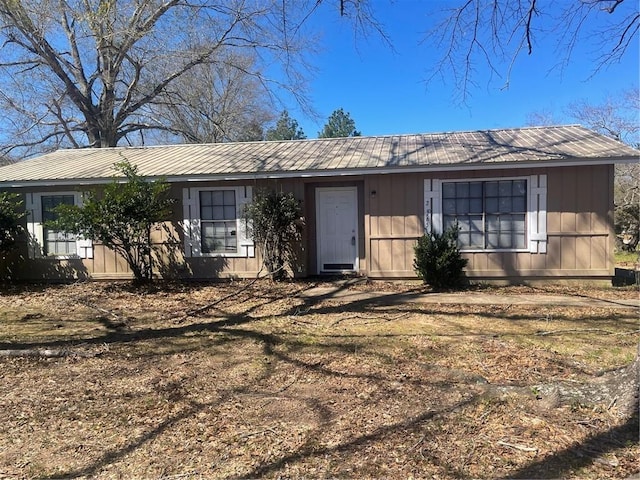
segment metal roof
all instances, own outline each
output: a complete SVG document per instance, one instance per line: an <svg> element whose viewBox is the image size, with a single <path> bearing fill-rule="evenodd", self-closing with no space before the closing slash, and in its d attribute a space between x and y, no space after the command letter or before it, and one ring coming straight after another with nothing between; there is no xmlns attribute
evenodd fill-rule
<svg viewBox="0 0 640 480"><path fill-rule="evenodd" d="M173 145L146 147L126 147L61 150L31 159L0 167L0 186L98 183L108 181L115 175L114 164L126 159L137 166L140 174L149 177L166 177L169 181L192 180L364 174L398 171L458 170L462 169L518 167L537 165L557 165L585 163L609 163L638 161L640 152L620 142L577 125L537 127L478 131L368 137L356 137L287 141Z"/></svg>

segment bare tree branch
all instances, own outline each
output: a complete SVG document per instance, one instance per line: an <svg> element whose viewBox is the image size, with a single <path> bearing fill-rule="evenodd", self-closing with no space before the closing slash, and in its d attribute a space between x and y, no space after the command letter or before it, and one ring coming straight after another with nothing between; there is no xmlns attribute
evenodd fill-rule
<svg viewBox="0 0 640 480"><path fill-rule="evenodd" d="M20 85L20 100L6 103L14 108L6 115L22 126L19 132L0 132L0 142L5 143L4 151L32 152L32 146L113 146L126 137L131 142L134 132L179 130L148 120L161 119L154 111L161 105L166 104L175 84L199 65L215 65L229 61L228 52L250 52L258 60L248 73L269 89L268 95L278 97L283 92L305 102L303 87L305 66L302 55L310 45L301 27L305 20L318 6L318 2L299 2L292 0L268 0L264 2L249 2L241 0L121 0L117 2L85 0L70 2L63 0L0 0L0 44L7 46L0 51L0 91L7 97L15 95L14 85ZM280 82L273 82L262 73L278 64L284 74ZM25 116L25 112L37 112L38 120L32 115Z"/></svg>
<svg viewBox="0 0 640 480"><path fill-rule="evenodd" d="M593 58L593 72L597 73L603 67L618 61L629 52L629 48L638 37L640 26L640 15L637 2L626 2L622 0L584 0L542 5L536 0L460 0L460 6L440 13L443 20L427 34L426 39L435 42L443 53L427 81L432 81L436 74L444 78L453 77L459 95L464 102L471 87L478 83L477 70L479 64L488 70L489 81L495 76L505 78L505 89L509 84L512 70L525 48L529 55L535 55L537 37L542 36L556 40L559 64L552 67L564 68L568 65L576 46L587 42L598 45L598 53Z"/></svg>

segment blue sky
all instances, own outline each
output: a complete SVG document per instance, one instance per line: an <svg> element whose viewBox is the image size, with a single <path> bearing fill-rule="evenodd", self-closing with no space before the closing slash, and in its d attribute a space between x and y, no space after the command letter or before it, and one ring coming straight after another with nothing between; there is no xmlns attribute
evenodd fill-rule
<svg viewBox="0 0 640 480"><path fill-rule="evenodd" d="M522 54L514 67L509 88L503 89L505 79L495 78L489 82L486 69L479 69L475 78L479 86L470 89L466 103L461 103L454 83L436 78L427 85L426 80L439 56L433 44L419 42L435 22L434 11L461 3L454 1L372 0L378 18L393 43L395 52L374 35L355 41L351 25L334 10L326 9L314 18L315 26L322 31L322 51L311 60L317 71L310 85L311 102L321 117L317 120L307 117L294 107L290 108L291 115L298 120L308 138L314 138L332 111L340 107L350 113L362 135L375 135L516 127L525 125L528 114L543 110L554 111L560 119L563 110L569 103L583 99L596 103L627 88L638 88L639 67L638 40L620 63L614 64L594 74L595 44L585 39L573 52L570 63L565 69L553 68L562 53L557 51L555 39L538 37L532 56ZM554 4L560 5L570 0L563 0Z"/></svg>

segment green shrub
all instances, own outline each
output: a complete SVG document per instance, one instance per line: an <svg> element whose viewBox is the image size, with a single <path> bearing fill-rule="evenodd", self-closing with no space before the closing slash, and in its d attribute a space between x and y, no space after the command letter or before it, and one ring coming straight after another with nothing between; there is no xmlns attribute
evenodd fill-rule
<svg viewBox="0 0 640 480"><path fill-rule="evenodd" d="M152 230L160 228L159 224L169 218L174 199L168 197L169 185L165 180L149 181L139 175L136 166L124 161L113 166L117 171L126 177L125 183L115 179L103 189L101 195L96 191L88 192L82 206L72 205L61 205L57 207L58 219L50 224L50 228L80 235L99 243L121 255L125 259L137 282L150 282L153 278L153 246L151 240Z"/></svg>
<svg viewBox="0 0 640 480"><path fill-rule="evenodd" d="M414 248L415 253L414 268L418 276L428 285L437 290L459 287L463 285L464 275L463 269L468 263L467 259L462 258L457 244L458 228L449 229L442 234L434 233L428 233L422 236Z"/></svg>
<svg viewBox="0 0 640 480"><path fill-rule="evenodd" d="M24 213L19 212L22 202L17 194L5 192L0 192L0 253L6 253L14 247L18 236L24 231L21 223Z"/></svg>
<svg viewBox="0 0 640 480"><path fill-rule="evenodd" d="M247 205L245 215L249 222L251 235L257 246L261 250L264 264L269 273L273 275L273 280L281 280L287 277L286 266L295 271L297 247L300 241L303 223L301 217L300 204L293 194L271 191L266 192L258 192L251 204Z"/></svg>

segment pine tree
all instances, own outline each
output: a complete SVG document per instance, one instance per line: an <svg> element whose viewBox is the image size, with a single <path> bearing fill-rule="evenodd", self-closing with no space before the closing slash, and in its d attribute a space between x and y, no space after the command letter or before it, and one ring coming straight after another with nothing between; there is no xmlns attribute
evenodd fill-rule
<svg viewBox="0 0 640 480"><path fill-rule="evenodd" d="M272 141L277 140L295 140L306 139L306 136L296 120L290 117L288 111L284 110L281 114L274 128L267 130L266 136L266 140Z"/></svg>
<svg viewBox="0 0 640 480"><path fill-rule="evenodd" d="M355 127L355 121L351 118L349 113L340 108L334 111L330 116L322 131L318 133L318 138L332 138L356 136L361 136L361 132L357 131Z"/></svg>

